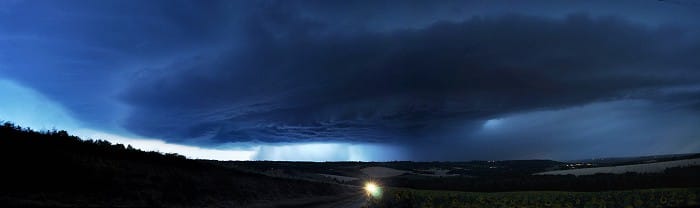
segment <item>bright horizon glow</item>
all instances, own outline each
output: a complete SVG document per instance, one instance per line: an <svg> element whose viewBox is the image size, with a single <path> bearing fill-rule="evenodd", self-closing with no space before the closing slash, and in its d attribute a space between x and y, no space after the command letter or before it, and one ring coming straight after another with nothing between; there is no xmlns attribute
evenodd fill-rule
<svg viewBox="0 0 700 208"><path fill-rule="evenodd" d="M54 129L63 130L82 139L89 139L104 140L114 143L129 145L137 149L148 151L155 151L163 153L176 153L192 159L235 160L266 160L289 161L373 161L380 157L384 160L399 159L401 154L397 149L387 145L356 143L330 142L284 143L255 143L223 144L218 147L208 148L181 144L169 143L161 139L140 137L136 135L106 132L96 129L84 128L82 124L71 116L60 104L55 102L38 92L9 80L0 79L0 121L11 122L22 127L27 127L41 131Z"/></svg>
<svg viewBox="0 0 700 208"><path fill-rule="evenodd" d="M158 139L140 138L133 138L97 131L86 129L81 129L74 132L76 136L86 139L101 139L116 143L127 145L146 151L155 151L165 153L177 153L192 159L209 159L226 161L227 160L262 160L285 161L310 161L314 162L335 161L370 161L372 155L386 152L376 152L372 149L382 149L376 145L366 144L324 143L286 143L278 144L272 143L246 144L247 148L224 149L208 148L170 143Z"/></svg>
<svg viewBox="0 0 700 208"><path fill-rule="evenodd" d="M53 129L70 130L77 128L79 123L74 119L58 104L32 89L23 86L9 80L0 79L0 121L7 121L23 127L29 127L36 130L49 130Z"/></svg>

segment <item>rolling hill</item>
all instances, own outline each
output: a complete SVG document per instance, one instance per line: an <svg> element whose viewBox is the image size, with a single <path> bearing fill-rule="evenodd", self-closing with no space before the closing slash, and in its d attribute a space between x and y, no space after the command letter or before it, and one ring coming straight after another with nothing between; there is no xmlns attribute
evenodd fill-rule
<svg viewBox="0 0 700 208"><path fill-rule="evenodd" d="M146 152L119 144L112 144L106 141L82 140L63 131L37 132L6 123L0 126L0 162L3 166L0 179L0 207L33 206L61 206L84 207L88 206L155 207L237 207L283 200L309 197L328 196L346 193L349 188L329 183L272 177L256 173L246 172L189 159L176 154L164 154L156 152Z"/></svg>

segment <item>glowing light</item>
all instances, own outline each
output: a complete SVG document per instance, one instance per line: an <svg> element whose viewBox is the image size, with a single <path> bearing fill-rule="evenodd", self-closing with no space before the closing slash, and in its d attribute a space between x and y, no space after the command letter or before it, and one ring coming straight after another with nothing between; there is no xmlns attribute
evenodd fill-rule
<svg viewBox="0 0 700 208"><path fill-rule="evenodd" d="M367 183L365 187L365 189L369 192L376 192L378 189L379 188L375 185L377 184L371 183Z"/></svg>
<svg viewBox="0 0 700 208"><path fill-rule="evenodd" d="M365 185L364 189L365 189L368 195L368 196L377 197L381 196L381 190L379 186L372 182L367 182Z"/></svg>

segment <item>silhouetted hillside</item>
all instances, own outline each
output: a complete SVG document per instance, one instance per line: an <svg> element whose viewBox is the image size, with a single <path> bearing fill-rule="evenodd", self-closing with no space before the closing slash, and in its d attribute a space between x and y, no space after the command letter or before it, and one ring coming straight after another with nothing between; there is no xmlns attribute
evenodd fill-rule
<svg viewBox="0 0 700 208"><path fill-rule="evenodd" d="M156 152L146 152L119 144L112 144L106 141L82 140L63 131L38 132L21 128L10 123L4 123L0 128L0 161L2 165L2 176L0 180L0 207L24 205L39 206L202 206L233 206L288 198L337 194L343 192L345 188L332 184L269 177L253 173L247 173L189 159L177 154L163 154Z"/></svg>

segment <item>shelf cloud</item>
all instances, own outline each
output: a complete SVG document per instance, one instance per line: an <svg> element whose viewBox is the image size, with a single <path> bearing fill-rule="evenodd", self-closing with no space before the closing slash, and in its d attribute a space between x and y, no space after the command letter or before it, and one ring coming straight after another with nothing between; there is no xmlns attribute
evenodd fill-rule
<svg viewBox="0 0 700 208"><path fill-rule="evenodd" d="M351 3L302 1L218 2L177 1L75 3L71 2L35 4L19 1L0 5L0 65L0 77L33 89L58 105L87 128L110 132L122 132L172 143L213 149L228 144L272 145L259 151L278 161L291 157L286 153L309 147L320 149L338 144L366 146L370 149L393 149L390 157L376 153L362 160L466 160L471 159L568 158L700 151L697 128L700 106L700 40L698 14L692 7L660 2L621 1L612 4L602 1L573 2L571 6L547 1L507 5L503 2L457 1L441 4L423 1L399 5L390 1L355 1ZM353 150L341 148L345 155L309 156L331 160L354 160ZM2 103L14 99L4 96Z"/></svg>

